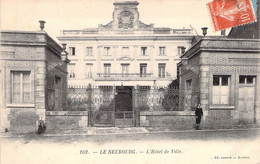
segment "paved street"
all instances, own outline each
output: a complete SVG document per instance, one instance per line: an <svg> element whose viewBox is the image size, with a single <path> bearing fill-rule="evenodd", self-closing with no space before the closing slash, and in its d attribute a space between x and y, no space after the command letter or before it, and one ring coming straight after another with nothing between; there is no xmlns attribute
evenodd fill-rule
<svg viewBox="0 0 260 164"><path fill-rule="evenodd" d="M102 135L96 134L92 135L84 134L68 135L64 136L43 134L45 135L30 134L22 135L15 137L1 138L1 150L2 163L59 163L146 163L173 163L173 161L177 163L244 163L255 163L260 162L260 158L258 154L260 147L259 129L251 129L249 130L244 129L240 130L220 130L210 131L206 130L196 131L191 130L187 131L161 132L156 132L129 134L108 134Z"/></svg>

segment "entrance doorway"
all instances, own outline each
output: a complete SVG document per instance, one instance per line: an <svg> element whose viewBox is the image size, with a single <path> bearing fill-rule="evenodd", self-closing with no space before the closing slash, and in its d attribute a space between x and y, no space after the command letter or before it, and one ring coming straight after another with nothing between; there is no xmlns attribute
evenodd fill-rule
<svg viewBox="0 0 260 164"><path fill-rule="evenodd" d="M256 121L255 114L256 110L255 112L255 89L256 77L254 76L240 76L239 79L239 87L238 92L239 90L238 101L239 117L239 121L242 123L253 123Z"/></svg>
<svg viewBox="0 0 260 164"><path fill-rule="evenodd" d="M134 126L134 113L132 105L132 91L133 87L131 86L118 86L116 87L115 104L115 126L120 127L125 127Z"/></svg>

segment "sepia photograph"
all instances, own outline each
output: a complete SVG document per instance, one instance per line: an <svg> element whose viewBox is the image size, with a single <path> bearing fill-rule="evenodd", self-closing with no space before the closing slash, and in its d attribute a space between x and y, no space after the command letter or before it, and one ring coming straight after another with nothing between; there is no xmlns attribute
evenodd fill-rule
<svg viewBox="0 0 260 164"><path fill-rule="evenodd" d="M0 14L0 125L0 164L7 164L93 164L120 164L124 163L151 164L193 163L204 164L214 163L227 164L260 164L260 21L260 0L58 0L2 0Z"/></svg>

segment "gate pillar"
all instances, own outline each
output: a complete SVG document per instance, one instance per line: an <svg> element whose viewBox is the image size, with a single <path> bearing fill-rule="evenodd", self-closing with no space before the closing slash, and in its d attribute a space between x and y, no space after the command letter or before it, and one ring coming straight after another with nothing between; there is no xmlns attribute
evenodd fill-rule
<svg viewBox="0 0 260 164"><path fill-rule="evenodd" d="M139 85L136 86L135 85L132 91L132 102L133 106L132 104L134 116L134 125L135 127L139 127L140 125L140 112L138 108L138 99Z"/></svg>

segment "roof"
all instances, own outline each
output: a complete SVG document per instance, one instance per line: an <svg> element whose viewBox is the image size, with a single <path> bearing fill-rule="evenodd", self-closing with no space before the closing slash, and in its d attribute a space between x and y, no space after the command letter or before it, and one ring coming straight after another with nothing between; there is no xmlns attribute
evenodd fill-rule
<svg viewBox="0 0 260 164"><path fill-rule="evenodd" d="M198 52L203 51L212 51L217 52L217 51L221 52L225 51L236 52L255 52L259 53L260 51L260 39L242 39L232 38L218 37L220 36L212 37L207 37L207 36L202 38L198 41L188 50L180 57L183 58L189 58L197 54Z"/></svg>
<svg viewBox="0 0 260 164"><path fill-rule="evenodd" d="M18 42L35 43L39 42L38 43L46 42L48 41L52 43L50 44L57 46L57 48L61 49L62 51L62 48L59 43L58 43L44 31L24 31L8 30L5 30L1 31L1 43L6 42ZM46 37L46 40L41 40L41 39L36 37L37 35L40 36L42 36L41 35ZM28 35L25 37L16 37L14 36L19 36L17 35ZM12 36L12 37L9 36L13 35Z"/></svg>
<svg viewBox="0 0 260 164"><path fill-rule="evenodd" d="M260 39L260 37L257 32L258 26L258 22L252 22L254 23L246 24L241 26L233 27L230 32L228 36L230 38L241 38L256 39Z"/></svg>
<svg viewBox="0 0 260 164"><path fill-rule="evenodd" d="M46 46L52 50L58 55L60 56L60 54L63 50L63 48L54 40L44 31L15 31L8 30L4 31L1 31L1 45L18 46Z"/></svg>

